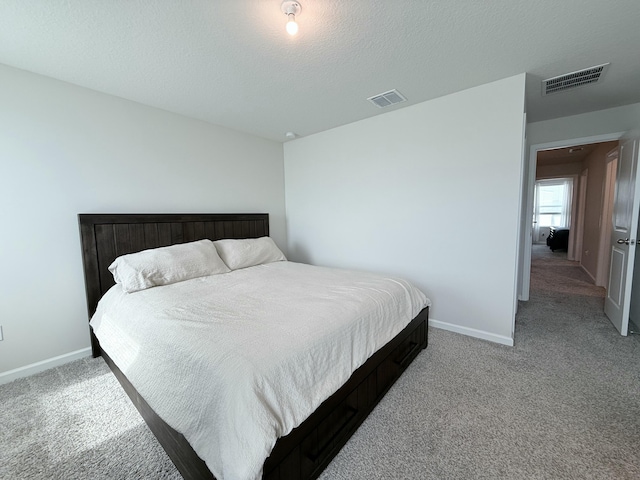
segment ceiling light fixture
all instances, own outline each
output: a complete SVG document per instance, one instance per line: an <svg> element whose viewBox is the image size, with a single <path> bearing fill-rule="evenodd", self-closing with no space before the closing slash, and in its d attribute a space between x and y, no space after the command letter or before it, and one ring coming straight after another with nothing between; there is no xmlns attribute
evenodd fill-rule
<svg viewBox="0 0 640 480"><path fill-rule="evenodd" d="M301 11L301 6L299 2L292 0L284 0L282 3L281 8L283 12L288 18L286 26L286 30L291 36L295 35L298 31L298 25L296 21L296 17Z"/></svg>

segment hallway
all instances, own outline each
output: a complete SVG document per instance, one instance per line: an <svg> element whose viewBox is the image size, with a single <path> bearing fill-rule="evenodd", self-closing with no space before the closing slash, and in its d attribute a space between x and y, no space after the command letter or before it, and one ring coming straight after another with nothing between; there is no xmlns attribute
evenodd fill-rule
<svg viewBox="0 0 640 480"><path fill-rule="evenodd" d="M604 306L605 289L594 285L593 281L584 271L577 262L567 260L567 251L558 251L552 252L548 246L541 244L534 244L532 248L531 281L531 296L542 297L551 292L572 295L601 298Z"/></svg>

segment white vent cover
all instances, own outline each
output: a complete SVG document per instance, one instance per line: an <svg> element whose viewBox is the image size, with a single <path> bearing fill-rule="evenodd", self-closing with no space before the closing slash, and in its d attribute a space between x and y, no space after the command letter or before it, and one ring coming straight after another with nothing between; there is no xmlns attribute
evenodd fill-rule
<svg viewBox="0 0 640 480"><path fill-rule="evenodd" d="M406 98L396 90L394 89L375 96L369 97L368 100L378 107L381 108L387 107L398 103L405 102Z"/></svg>
<svg viewBox="0 0 640 480"><path fill-rule="evenodd" d="M598 82L602 79L608 68L611 63L607 63L578 71L547 79L542 81L542 96L563 91Z"/></svg>

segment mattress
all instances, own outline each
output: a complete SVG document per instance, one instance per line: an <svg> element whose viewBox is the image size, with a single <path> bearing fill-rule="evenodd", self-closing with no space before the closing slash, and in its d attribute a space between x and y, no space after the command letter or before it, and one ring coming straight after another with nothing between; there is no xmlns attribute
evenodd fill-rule
<svg viewBox="0 0 640 480"><path fill-rule="evenodd" d="M283 261L190 280L127 294L117 285L111 288L100 301L91 325L102 347L156 413L173 428L182 433L218 480L245 480L259 478L265 461L278 438L287 434L306 419L323 401L331 395L376 351L398 334L430 302L423 293L404 280L367 273L319 267Z"/></svg>

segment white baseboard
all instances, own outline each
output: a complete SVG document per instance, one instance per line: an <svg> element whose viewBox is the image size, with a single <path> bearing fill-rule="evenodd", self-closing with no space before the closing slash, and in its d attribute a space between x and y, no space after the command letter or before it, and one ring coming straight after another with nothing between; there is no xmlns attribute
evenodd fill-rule
<svg viewBox="0 0 640 480"><path fill-rule="evenodd" d="M473 337L509 346L513 346L514 342L513 338L494 334L484 331L439 321L433 319L429 319L429 326Z"/></svg>
<svg viewBox="0 0 640 480"><path fill-rule="evenodd" d="M594 285L596 285L596 280L594 276L581 264L580 266L583 271L587 274L592 281L593 281Z"/></svg>
<svg viewBox="0 0 640 480"><path fill-rule="evenodd" d="M9 371L0 373L0 384L8 383L14 380L32 375L82 358L91 356L91 347L83 349L58 356Z"/></svg>

